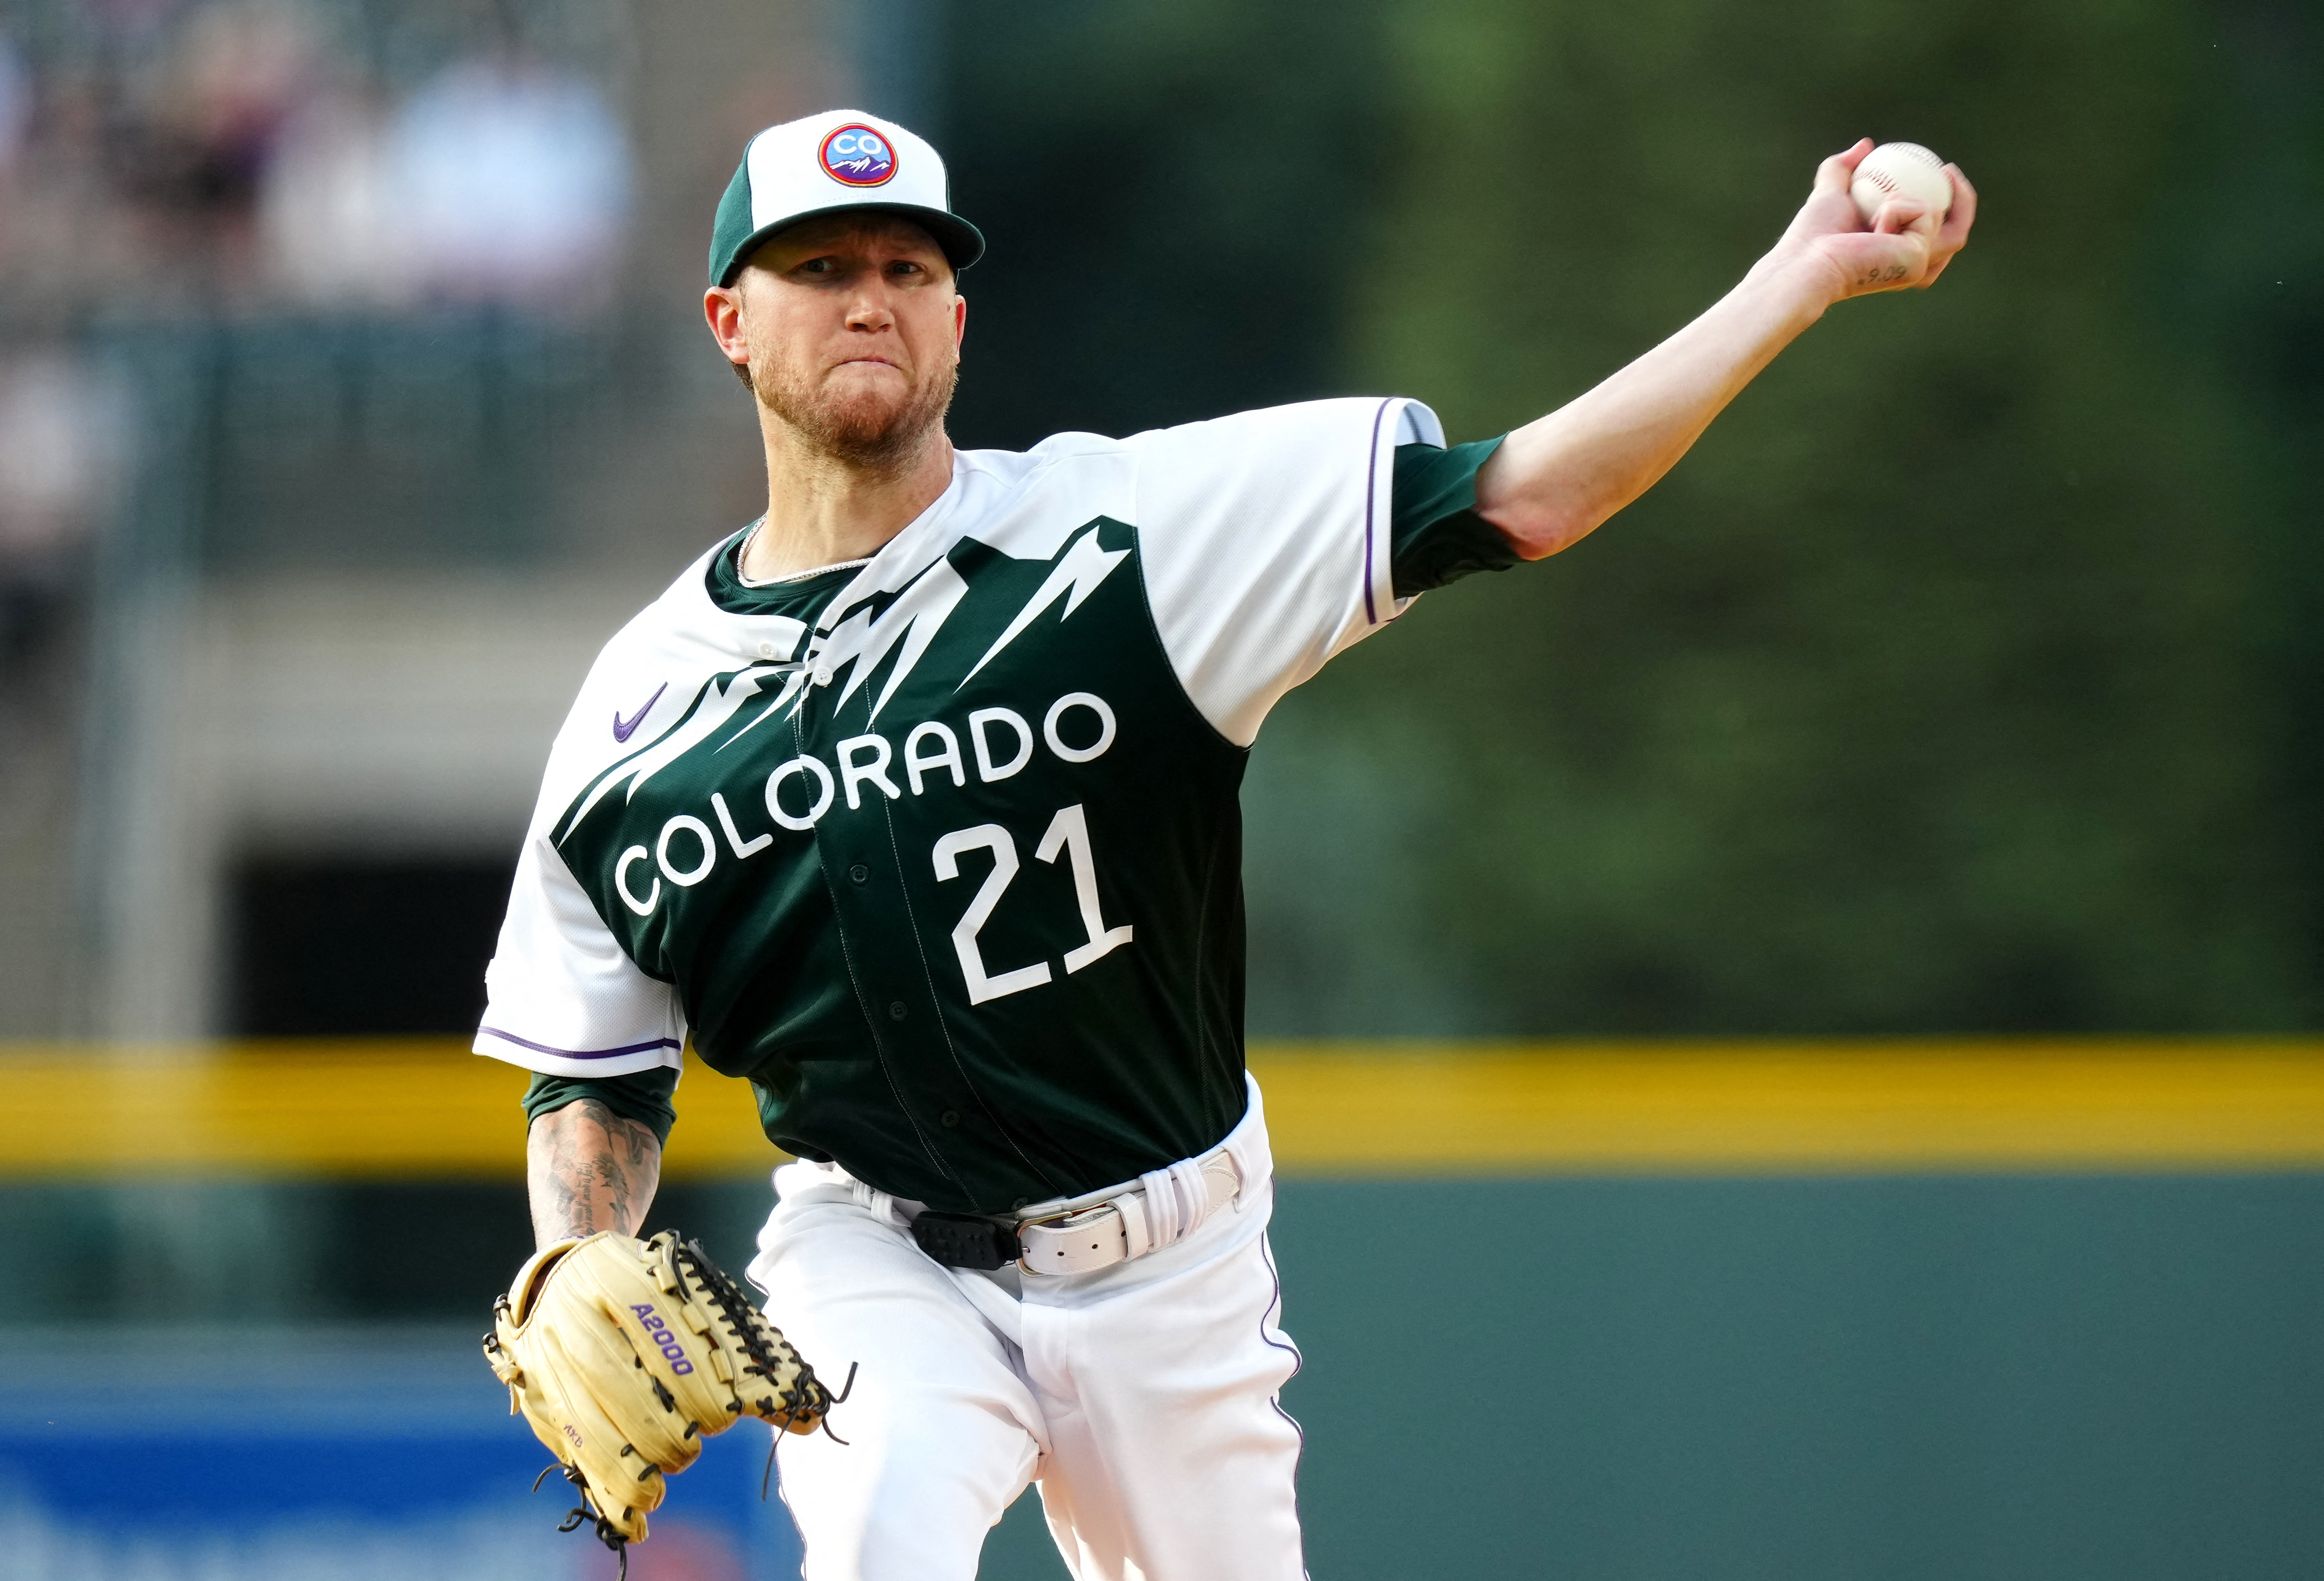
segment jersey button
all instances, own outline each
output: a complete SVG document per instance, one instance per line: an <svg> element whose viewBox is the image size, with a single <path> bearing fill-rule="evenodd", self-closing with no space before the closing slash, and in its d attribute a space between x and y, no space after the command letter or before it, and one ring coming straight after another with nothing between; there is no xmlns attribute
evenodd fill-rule
<svg viewBox="0 0 2324 1581"><path fill-rule="evenodd" d="M961 1116L956 1110L948 1109L942 1112L939 1117L941 1124L946 1128L954 1128L959 1124Z"/></svg>
<svg viewBox="0 0 2324 1581"><path fill-rule="evenodd" d="M866 864L855 864L849 870L849 876L853 883L860 884L867 883L870 876L870 870Z"/></svg>
<svg viewBox="0 0 2324 1581"><path fill-rule="evenodd" d="M907 1004L900 1000L890 1003L889 1012L892 1020L899 1022L905 1020L908 1012Z"/></svg>

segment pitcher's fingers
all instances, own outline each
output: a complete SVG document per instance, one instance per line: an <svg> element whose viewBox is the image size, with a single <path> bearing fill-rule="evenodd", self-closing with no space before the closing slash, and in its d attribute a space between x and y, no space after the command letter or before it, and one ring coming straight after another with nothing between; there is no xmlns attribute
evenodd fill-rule
<svg viewBox="0 0 2324 1581"><path fill-rule="evenodd" d="M1917 288L1925 289L1933 284L1944 271L1958 249L1932 249L1929 262L1922 276L1915 283Z"/></svg>
<svg viewBox="0 0 2324 1581"><path fill-rule="evenodd" d="M1847 192L1855 170L1873 146L1871 138L1866 137L1860 139L1849 148L1825 159L1818 167L1814 186L1816 191Z"/></svg>
<svg viewBox="0 0 2324 1581"><path fill-rule="evenodd" d="M1919 199L1899 196L1885 199L1876 212L1871 227L1876 233L1895 235L1918 228L1923 235L1935 236L1936 228L1930 206Z"/></svg>
<svg viewBox="0 0 2324 1581"><path fill-rule="evenodd" d="M1947 254L1959 249L1975 219L1977 202L1976 190L1958 166L1948 164L1944 168L1953 189L1952 204L1938 238L1941 246Z"/></svg>

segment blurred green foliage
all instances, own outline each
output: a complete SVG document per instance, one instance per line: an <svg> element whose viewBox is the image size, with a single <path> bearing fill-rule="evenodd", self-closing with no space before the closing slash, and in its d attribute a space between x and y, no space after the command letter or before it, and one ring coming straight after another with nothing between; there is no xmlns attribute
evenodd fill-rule
<svg viewBox="0 0 2324 1581"><path fill-rule="evenodd" d="M1821 158L1861 134L1926 142L1965 166L1983 198L1975 243L1935 291L1842 304L1759 380L1655 493L1558 560L1437 593L1286 703L1263 735L1249 783L1253 1031L1272 1034L2229 1031L2310 1028L2321 1011L2317 689L2324 354L2324 133L2316 18L2297 7L2125 1L1737 8L1694 0L1464 0L1352 8L1268 0L1249 5L958 7L954 125L964 204L995 233L995 262L968 282L998 380L971 342L964 438L1019 444L1059 426L1123 429L1301 395L1377 388L1430 400L1457 439L1504 430L1578 393L1714 300L1778 234Z"/></svg>
<svg viewBox="0 0 2324 1581"><path fill-rule="evenodd" d="M1118 433L1314 396L1344 376L1345 298L1377 210L1393 131L1379 113L1383 36L1367 0L1349 9L1302 0L1130 0L1094 6L1074 0L956 0L945 31L952 114L939 128L956 207L986 230L992 250L962 282L971 309L953 431L963 444L1022 447L1065 430Z"/></svg>

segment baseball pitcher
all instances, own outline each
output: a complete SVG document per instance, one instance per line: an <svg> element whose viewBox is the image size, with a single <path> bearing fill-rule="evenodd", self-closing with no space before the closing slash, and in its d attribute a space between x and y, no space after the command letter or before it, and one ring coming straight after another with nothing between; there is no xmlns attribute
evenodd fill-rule
<svg viewBox="0 0 2324 1581"><path fill-rule="evenodd" d="M986 244L953 208L937 152L901 126L852 110L775 125L752 138L714 220L705 309L712 338L755 397L769 482L765 514L713 545L604 648L553 747L496 951L476 1051L527 1068L530 1206L540 1247L503 1303L488 1353L610 1542L630 1540L704 1436L747 1414L772 1423L811 1581L944 1581L973 1576L985 1533L1034 1481L1067 1567L1083 1581L1299 1581L1298 1430L1277 1400L1296 1366L1267 1238L1273 1182L1261 1094L1244 1070L1239 781L1276 700L1434 587L1567 548L1651 485L1776 351L1845 297L1932 284L1968 237L1976 199L1956 169L1949 213L1899 197L1864 221L1849 191L1868 143L1830 159L1776 246L1702 317L1584 396L1501 438L1450 447L1428 407L1400 397L1315 401L1116 439L1065 432L1021 453L955 450L944 430L968 315L958 280ZM788 1155L750 1272L773 1324L690 1243L639 1242L687 1043L714 1071L752 1082L768 1138Z"/></svg>

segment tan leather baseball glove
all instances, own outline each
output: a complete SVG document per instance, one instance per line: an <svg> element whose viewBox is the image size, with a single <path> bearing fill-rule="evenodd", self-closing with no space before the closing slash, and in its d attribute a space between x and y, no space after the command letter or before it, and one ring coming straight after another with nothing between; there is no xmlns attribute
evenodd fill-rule
<svg viewBox="0 0 2324 1581"><path fill-rule="evenodd" d="M521 1412L584 1497L562 1530L594 1521L596 1534L626 1559L625 1543L647 1537L646 1517L664 1498L664 1475L683 1470L699 1455L702 1442L747 1414L802 1435L821 1427L835 1399L781 1335L699 1245L666 1231L647 1242L609 1232L551 1244L528 1261L495 1307L494 1329L483 1339L485 1357L511 1393L512 1413Z"/></svg>

